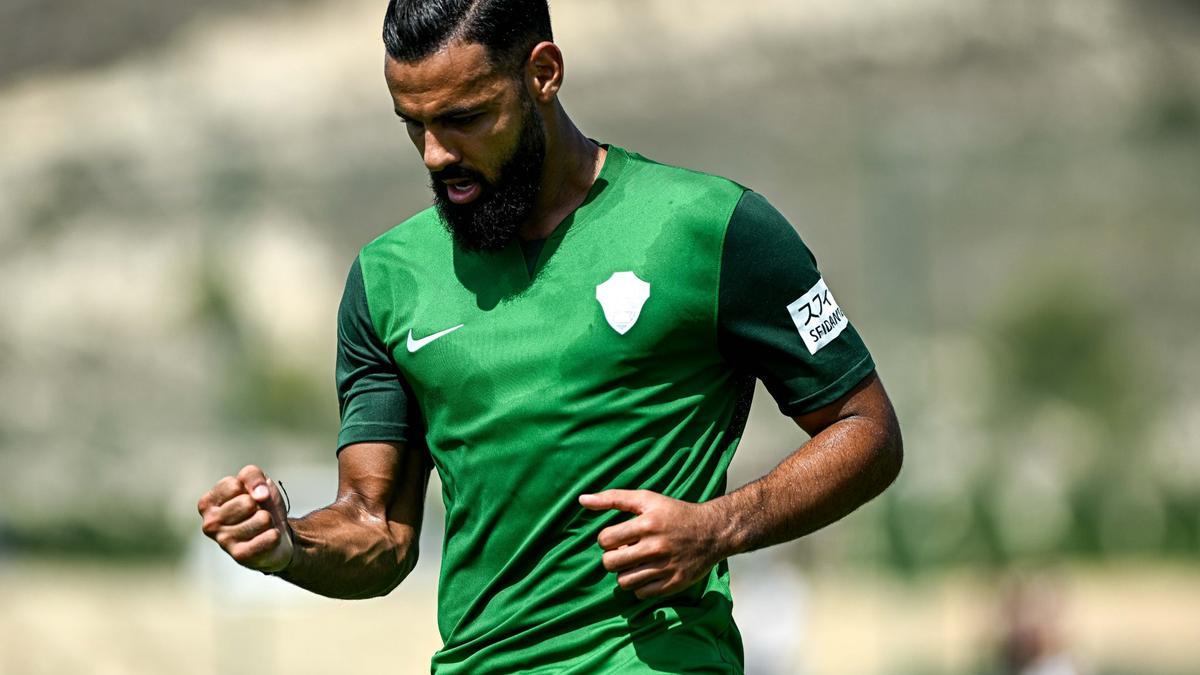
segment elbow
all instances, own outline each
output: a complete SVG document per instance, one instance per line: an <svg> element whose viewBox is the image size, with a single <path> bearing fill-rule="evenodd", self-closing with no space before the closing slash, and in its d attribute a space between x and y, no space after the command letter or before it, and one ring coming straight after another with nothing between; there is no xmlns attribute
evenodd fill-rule
<svg viewBox="0 0 1200 675"><path fill-rule="evenodd" d="M369 550L346 562L356 561L353 567L357 569L356 580L344 593L330 596L350 600L368 599L386 596L401 584L415 566L419 554L415 538L388 532L374 538Z"/></svg>
<svg viewBox="0 0 1200 675"><path fill-rule="evenodd" d="M874 417L871 421L870 440L864 444L864 455L860 473L863 502L870 501L881 494L897 480L903 464L903 441L899 425L894 413L890 408L885 413Z"/></svg>
<svg viewBox="0 0 1200 675"><path fill-rule="evenodd" d="M415 567L419 556L419 548L416 541L412 541L411 545L403 547L403 553L398 556L396 572L393 582L382 595L389 593L403 582Z"/></svg>
<svg viewBox="0 0 1200 675"><path fill-rule="evenodd" d="M878 451L876 464L877 486L876 494L881 493L894 483L898 477L903 465L903 441L898 422L893 416Z"/></svg>
<svg viewBox="0 0 1200 675"><path fill-rule="evenodd" d="M391 574L387 576L382 584L371 593L362 597L382 597L389 594L403 582L415 567L419 556L419 549L417 543L414 539L412 542L404 541L396 542L392 554Z"/></svg>

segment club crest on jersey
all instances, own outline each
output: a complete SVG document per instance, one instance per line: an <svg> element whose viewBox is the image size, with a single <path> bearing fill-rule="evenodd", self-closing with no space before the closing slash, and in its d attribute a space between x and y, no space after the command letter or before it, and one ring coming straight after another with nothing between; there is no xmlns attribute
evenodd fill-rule
<svg viewBox="0 0 1200 675"><path fill-rule="evenodd" d="M624 335L629 331L639 318L642 309L650 294L650 284L637 277L632 271L614 272L608 280L596 286L596 298L600 304L608 324L619 334Z"/></svg>
<svg viewBox="0 0 1200 675"><path fill-rule="evenodd" d="M834 299L823 278L802 296L786 307L810 353L814 354L835 339L846 328L848 321L846 316Z"/></svg>

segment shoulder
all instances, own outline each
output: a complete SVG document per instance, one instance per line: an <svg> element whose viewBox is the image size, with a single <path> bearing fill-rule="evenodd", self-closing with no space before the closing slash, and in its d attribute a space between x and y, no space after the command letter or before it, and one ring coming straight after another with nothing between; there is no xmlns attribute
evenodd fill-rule
<svg viewBox="0 0 1200 675"><path fill-rule="evenodd" d="M749 248L757 247L769 251L779 249L795 249L811 260L813 256L789 220L762 195L748 189L741 197L731 216L726 237L726 247Z"/></svg>
<svg viewBox="0 0 1200 675"><path fill-rule="evenodd" d="M634 152L624 151L628 155L627 182L642 203L662 203L675 214L693 214L697 216L684 220L703 226L703 230L722 239L722 247L756 248L760 251L771 251L774 246L802 251L804 257L811 259L811 254L788 219L761 194L733 180L717 175L654 161Z"/></svg>
<svg viewBox="0 0 1200 675"><path fill-rule="evenodd" d="M630 221L653 230L653 222L675 236L691 251L689 255L703 255L705 251L718 252L730 219L747 188L725 177L656 161L634 152L616 148L623 158L624 164L617 185Z"/></svg>
<svg viewBox="0 0 1200 675"><path fill-rule="evenodd" d="M651 159L632 151L616 148L626 156L626 166L624 170L628 177L628 182L636 189L658 193L670 199L690 201L701 199L716 200L733 206L747 188L725 177L665 163Z"/></svg>
<svg viewBox="0 0 1200 675"><path fill-rule="evenodd" d="M452 255L452 240L435 208L429 207L388 230L361 248L356 260L365 294L373 307L387 308L395 299L396 295L408 292L413 286L414 275L444 266L444 262Z"/></svg>

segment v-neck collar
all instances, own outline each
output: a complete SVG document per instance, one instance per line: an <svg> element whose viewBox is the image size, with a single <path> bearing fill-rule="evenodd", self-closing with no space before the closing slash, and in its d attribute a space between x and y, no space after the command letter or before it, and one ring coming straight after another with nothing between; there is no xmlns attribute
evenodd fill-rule
<svg viewBox="0 0 1200 675"><path fill-rule="evenodd" d="M628 160L627 152L618 146L601 143L596 143L607 151L600 171L584 199L578 206L562 219L549 236L540 240L529 240L517 242L515 248L529 280L533 279L569 232L580 228L588 222L586 215L600 207L614 190L610 189L618 179ZM531 263L526 258L526 247L530 246L529 241L541 241Z"/></svg>

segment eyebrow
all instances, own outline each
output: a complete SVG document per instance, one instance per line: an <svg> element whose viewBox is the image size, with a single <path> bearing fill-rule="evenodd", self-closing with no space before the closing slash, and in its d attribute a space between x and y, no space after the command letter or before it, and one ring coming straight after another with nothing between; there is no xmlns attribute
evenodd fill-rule
<svg viewBox="0 0 1200 675"><path fill-rule="evenodd" d="M470 106L459 106L453 107L435 116L433 120L444 120L467 116L482 113L487 106L487 103ZM408 121L416 121L416 118L406 114L398 108L394 108L395 114L403 120Z"/></svg>

